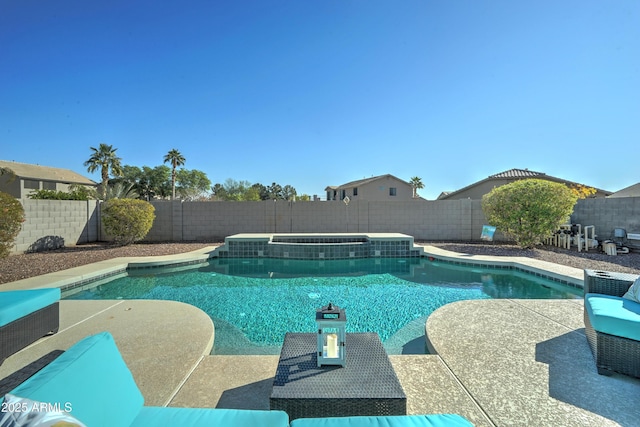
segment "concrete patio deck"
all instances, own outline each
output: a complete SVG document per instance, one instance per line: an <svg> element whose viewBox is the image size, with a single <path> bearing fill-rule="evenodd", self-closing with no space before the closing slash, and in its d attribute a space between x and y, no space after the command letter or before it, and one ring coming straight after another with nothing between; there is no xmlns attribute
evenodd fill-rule
<svg viewBox="0 0 640 427"><path fill-rule="evenodd" d="M407 396L408 413L457 413L466 417L477 426L527 426L531 425L578 426L637 426L640 419L640 380L620 375L598 376L584 333L582 318L582 300L489 300L456 302L440 308L426 322L427 338L438 354L389 356ZM278 356L209 356L214 340L214 327L209 317L199 309L182 303L166 301L63 301L61 305L60 333L42 339L8 358L0 367L0 380L54 349L66 349L85 336L106 330L112 333L145 398L147 405L260 409L267 409ZM562 271L577 279L581 272L556 266ZM42 286L47 281L41 278L33 282L33 287ZM492 258L491 262L515 262ZM441 256L455 256L450 253L437 252ZM542 266L549 271L554 264ZM464 259L479 258L461 255ZM29 284L21 283L19 289Z"/></svg>

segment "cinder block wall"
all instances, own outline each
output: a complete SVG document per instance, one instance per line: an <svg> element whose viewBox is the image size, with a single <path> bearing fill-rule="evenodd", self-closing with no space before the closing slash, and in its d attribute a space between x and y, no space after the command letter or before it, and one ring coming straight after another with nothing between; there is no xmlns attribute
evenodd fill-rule
<svg viewBox="0 0 640 427"><path fill-rule="evenodd" d="M480 201L464 199L460 200L426 201L419 200L402 202L381 202L371 203L369 207L369 229L362 231L379 232L398 232L411 235L420 240L479 240L483 223L485 219L480 207Z"/></svg>
<svg viewBox="0 0 640 427"><path fill-rule="evenodd" d="M408 234L419 240L479 240L485 219L479 200L463 199L459 200L388 202L351 201L348 206L340 201L291 202L285 201L237 202L203 202L153 201L156 217L153 226L145 241L170 241L217 240L236 233L295 233L396 232ZM66 201L21 199L27 218L12 250L18 254L30 250L41 250L101 240L107 238L100 231L100 217L97 201ZM640 197L628 198L600 198L579 200L571 218L572 222L587 225L595 225L599 240L608 239L615 227L625 228L629 233L640 233ZM498 232L495 240L504 240Z"/></svg>
<svg viewBox="0 0 640 427"><path fill-rule="evenodd" d="M614 228L622 228L626 229L627 233L640 233L640 197L631 197L627 198L592 198L579 200L574 209L571 219L572 223L580 224L583 226L594 225L599 240L605 240L611 237Z"/></svg>
<svg viewBox="0 0 640 427"><path fill-rule="evenodd" d="M184 240L221 239L231 234L244 233L265 232L265 208L266 202L194 202L188 203L184 202L182 206L182 213L183 223L182 227ZM174 219L178 216L174 213Z"/></svg>
<svg viewBox="0 0 640 427"><path fill-rule="evenodd" d="M236 233L321 233L396 232L408 234L422 240L478 240L485 220L479 200L459 200L434 201L414 200L403 202L381 201L377 202L353 201L346 205L340 201L295 202L281 201L239 202L172 202L164 201L152 202L156 209L156 219L150 232L145 240L152 241L181 240L203 240L220 239Z"/></svg>
<svg viewBox="0 0 640 427"><path fill-rule="evenodd" d="M25 221L13 247L13 252L20 253L27 251L38 251L83 243L92 242L99 240L99 213L97 207L97 201L69 201L20 199L25 212Z"/></svg>
<svg viewBox="0 0 640 427"><path fill-rule="evenodd" d="M174 237L173 225L174 223L172 208L172 202L166 201L155 201L151 203L155 209L155 217L153 225L150 231L147 235L146 240L153 241L163 241L182 240Z"/></svg>

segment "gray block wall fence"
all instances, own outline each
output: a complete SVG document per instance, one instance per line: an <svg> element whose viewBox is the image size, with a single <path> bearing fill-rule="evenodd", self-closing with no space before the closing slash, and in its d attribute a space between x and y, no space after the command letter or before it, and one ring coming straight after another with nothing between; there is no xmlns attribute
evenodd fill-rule
<svg viewBox="0 0 640 427"><path fill-rule="evenodd" d="M459 200L433 201L414 200L403 202L381 202L353 201L346 205L340 201L289 202L285 201L235 202L197 202L155 201L156 219L152 228L145 240L152 241L183 240L213 240L239 233L344 233L395 232L408 234L419 240L478 240L485 220L479 200Z"/></svg>
<svg viewBox="0 0 640 427"><path fill-rule="evenodd" d="M394 202L384 201L352 201L347 205L340 201L291 202L285 201L235 202L203 202L153 201L156 217L152 228L145 240L153 242L166 241L221 240L227 236L239 233L344 233L395 232L408 234L419 240L480 241L482 225L486 223L480 200L463 199L430 201L416 200ZM100 227L99 203L95 201L66 201L22 199L26 221L13 249L15 253L50 249L64 245L70 246L106 239ZM615 227L625 228L629 232L640 232L640 197L628 198L604 198L579 200L574 210L571 222L595 226L599 239L608 238ZM498 232L495 240L505 240Z"/></svg>
<svg viewBox="0 0 640 427"><path fill-rule="evenodd" d="M640 197L628 197L626 198L598 198L579 200L571 217L573 223L578 223L584 225L594 225L598 240L605 240L612 237L613 228L623 228L629 233L640 233Z"/></svg>
<svg viewBox="0 0 640 427"><path fill-rule="evenodd" d="M100 239L99 230L99 215L98 202L94 200L82 201L40 200L20 199L21 203L25 212L25 221L15 243L13 253L33 252L97 241Z"/></svg>

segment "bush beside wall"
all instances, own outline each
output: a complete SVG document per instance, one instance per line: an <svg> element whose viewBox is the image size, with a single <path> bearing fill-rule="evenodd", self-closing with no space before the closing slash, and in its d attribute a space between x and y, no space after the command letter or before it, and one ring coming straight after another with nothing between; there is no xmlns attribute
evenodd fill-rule
<svg viewBox="0 0 640 427"><path fill-rule="evenodd" d="M4 192L0 192L0 258L4 258L9 255L25 219L24 216L24 210L20 202L12 196Z"/></svg>
<svg viewBox="0 0 640 427"><path fill-rule="evenodd" d="M110 199L102 206L102 220L106 233L113 237L116 243L123 245L127 245L143 239L152 227L155 217L155 207L147 201L135 199Z"/></svg>

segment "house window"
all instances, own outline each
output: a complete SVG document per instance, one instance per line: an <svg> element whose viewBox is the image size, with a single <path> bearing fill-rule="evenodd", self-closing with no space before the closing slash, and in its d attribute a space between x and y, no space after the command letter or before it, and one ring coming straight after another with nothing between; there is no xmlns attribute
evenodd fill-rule
<svg viewBox="0 0 640 427"><path fill-rule="evenodd" d="M353 196L357 196L358 194L358 189L359 188L355 187L353 189Z"/></svg>
<svg viewBox="0 0 640 427"><path fill-rule="evenodd" d="M24 188L27 189L33 189L38 190L39 188L39 184L40 184L38 180L34 180L26 179L22 182L24 183Z"/></svg>
<svg viewBox="0 0 640 427"><path fill-rule="evenodd" d="M340 200L344 200L344 199L346 196L346 190L341 190L340 195Z"/></svg>
<svg viewBox="0 0 640 427"><path fill-rule="evenodd" d="M396 188L394 187L390 187L389 190L389 195L392 196L396 196Z"/></svg>
<svg viewBox="0 0 640 427"><path fill-rule="evenodd" d="M48 190L56 190L56 184L55 182L47 181L43 181L43 189Z"/></svg>

